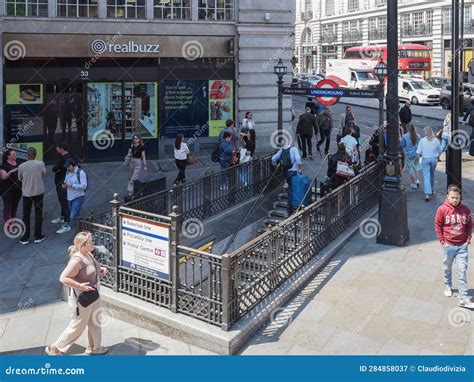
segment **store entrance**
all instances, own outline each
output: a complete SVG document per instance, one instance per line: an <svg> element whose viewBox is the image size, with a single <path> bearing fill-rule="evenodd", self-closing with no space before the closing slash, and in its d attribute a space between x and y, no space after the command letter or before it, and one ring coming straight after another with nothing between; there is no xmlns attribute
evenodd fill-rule
<svg viewBox="0 0 474 382"><path fill-rule="evenodd" d="M81 159L85 158L85 136L86 116L84 112L83 83L48 83L46 87L44 118L44 160L48 162L54 161L57 157L56 150L56 146L60 141L65 141L69 144L70 154Z"/></svg>

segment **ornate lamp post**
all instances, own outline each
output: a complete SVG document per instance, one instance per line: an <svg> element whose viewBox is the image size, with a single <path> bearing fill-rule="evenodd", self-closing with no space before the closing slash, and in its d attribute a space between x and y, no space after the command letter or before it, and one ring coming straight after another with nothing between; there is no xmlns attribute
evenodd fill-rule
<svg viewBox="0 0 474 382"><path fill-rule="evenodd" d="M274 65L274 74L276 74L278 78L277 84L278 86L278 139L282 137L283 127L283 110L282 95L283 77L287 72L287 67L283 63L281 57L275 67Z"/></svg>

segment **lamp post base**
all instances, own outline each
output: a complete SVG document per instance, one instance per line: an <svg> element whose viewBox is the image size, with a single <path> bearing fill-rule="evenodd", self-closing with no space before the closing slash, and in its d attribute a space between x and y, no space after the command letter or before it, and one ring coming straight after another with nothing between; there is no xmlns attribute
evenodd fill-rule
<svg viewBox="0 0 474 382"><path fill-rule="evenodd" d="M407 195L404 187L398 188L399 187L393 188L385 186L382 191L379 203L379 222L381 227L380 232L377 238L377 243L380 244L403 247L408 243L409 238L409 234L407 214Z"/></svg>

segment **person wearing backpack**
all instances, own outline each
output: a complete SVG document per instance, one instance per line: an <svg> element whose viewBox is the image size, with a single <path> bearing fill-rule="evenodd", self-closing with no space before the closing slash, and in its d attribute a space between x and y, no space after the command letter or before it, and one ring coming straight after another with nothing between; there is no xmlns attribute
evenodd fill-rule
<svg viewBox="0 0 474 382"><path fill-rule="evenodd" d="M298 173L302 173L302 167L301 165L302 161L299 152L297 148L293 146L291 140L280 149L277 152L272 158L272 165L276 167L277 163L278 163L282 171L283 176L285 180L288 185L287 192L288 190L288 201L287 205L288 215L289 217L293 211L293 209L290 201L292 196L291 185L291 178ZM283 138L280 138L280 144L282 144Z"/></svg>
<svg viewBox="0 0 474 382"><path fill-rule="evenodd" d="M78 161L74 159L70 159L65 179L62 187L67 190L67 196L70 212L70 223L66 223L55 233L61 234L70 231L75 225L85 199L85 191L87 188L87 178L86 174L78 165Z"/></svg>

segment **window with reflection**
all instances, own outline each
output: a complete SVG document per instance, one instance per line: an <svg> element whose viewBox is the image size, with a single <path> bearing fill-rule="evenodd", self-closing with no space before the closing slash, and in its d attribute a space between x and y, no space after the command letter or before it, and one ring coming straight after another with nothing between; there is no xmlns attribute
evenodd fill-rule
<svg viewBox="0 0 474 382"><path fill-rule="evenodd" d="M98 0L57 0L57 17L79 17L92 18L98 16Z"/></svg>
<svg viewBox="0 0 474 382"><path fill-rule="evenodd" d="M119 18L140 19L144 19L146 14L145 12L146 4L146 0L107 0L107 17L112 18Z"/></svg>
<svg viewBox="0 0 474 382"><path fill-rule="evenodd" d="M233 20L233 0L199 0L198 7L198 17L200 20L221 21Z"/></svg>
<svg viewBox="0 0 474 382"><path fill-rule="evenodd" d="M154 18L161 19L172 19L191 20L191 0L154 0Z"/></svg>
<svg viewBox="0 0 474 382"><path fill-rule="evenodd" d="M5 12L6 16L26 16L30 17L34 16L39 17L48 17L48 0L5 0Z"/></svg>

